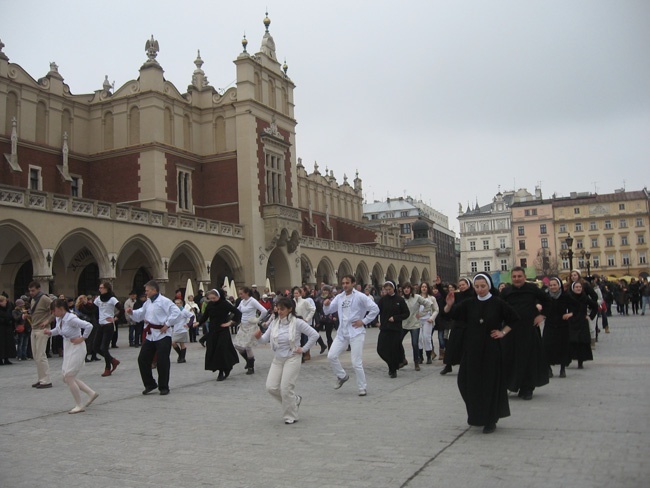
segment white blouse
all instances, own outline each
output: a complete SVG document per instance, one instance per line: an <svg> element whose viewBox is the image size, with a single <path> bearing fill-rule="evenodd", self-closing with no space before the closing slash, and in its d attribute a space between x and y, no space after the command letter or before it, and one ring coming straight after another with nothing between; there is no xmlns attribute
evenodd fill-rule
<svg viewBox="0 0 650 488"><path fill-rule="evenodd" d="M56 324L55 328L51 330L51 335L54 336L60 335L69 340L80 337L88 338L93 328L92 324L81 319L71 312L67 312L63 317L56 319ZM82 335L81 330L84 330Z"/></svg>
<svg viewBox="0 0 650 488"><path fill-rule="evenodd" d="M282 319L278 318L272 321L269 327L259 340L262 343L270 343L274 327L279 327L277 338L277 346L273 344L274 353L278 357L286 358L294 355L296 353L291 348L291 341L289 335L289 322L288 318ZM295 325L295 335L293 342L296 347L300 347L300 343L301 333L308 336L308 341L302 348L302 352L307 352L316 342L320 336L313 327L309 326L306 322L300 319L296 318Z"/></svg>
<svg viewBox="0 0 650 488"><path fill-rule="evenodd" d="M242 314L241 323L244 324L257 320L257 312L260 311L260 317L265 317L268 311L265 307L263 307L255 298L251 297L240 301L238 308Z"/></svg>

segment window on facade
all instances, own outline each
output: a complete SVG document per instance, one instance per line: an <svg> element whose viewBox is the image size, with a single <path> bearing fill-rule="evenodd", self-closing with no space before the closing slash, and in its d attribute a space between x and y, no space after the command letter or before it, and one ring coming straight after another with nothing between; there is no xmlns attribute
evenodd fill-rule
<svg viewBox="0 0 650 488"><path fill-rule="evenodd" d="M42 191L42 173L40 167L30 166L29 171L29 189L31 190Z"/></svg>
<svg viewBox="0 0 650 488"><path fill-rule="evenodd" d="M177 181L178 209L180 210L191 211L192 207L191 187L191 174L189 171L179 170L177 174Z"/></svg>
<svg viewBox="0 0 650 488"><path fill-rule="evenodd" d="M505 249L506 247L506 239L504 238L499 238L499 245L500 249Z"/></svg>
<svg viewBox="0 0 650 488"><path fill-rule="evenodd" d="M508 269L508 263L506 259L501 259L500 264L501 271L507 271Z"/></svg>
<svg viewBox="0 0 650 488"><path fill-rule="evenodd" d="M566 233L567 231L566 224L560 224L559 227L559 232L562 233Z"/></svg>
<svg viewBox="0 0 650 488"><path fill-rule="evenodd" d="M71 196L74 197L81 198L82 196L82 178L77 176L72 176L71 189Z"/></svg>
<svg viewBox="0 0 650 488"><path fill-rule="evenodd" d="M563 257L562 262L562 269L564 270L568 270L569 268L569 263L568 259L564 259Z"/></svg>
<svg viewBox="0 0 650 488"><path fill-rule="evenodd" d="M536 216L537 214L537 209L532 209L531 211L531 215Z"/></svg>
<svg viewBox="0 0 650 488"><path fill-rule="evenodd" d="M476 249L476 241L471 241L469 242L470 246L470 251L475 251Z"/></svg>
<svg viewBox="0 0 650 488"><path fill-rule="evenodd" d="M576 239L576 248L579 249L583 249L583 240L581 239Z"/></svg>
<svg viewBox="0 0 650 488"><path fill-rule="evenodd" d="M579 258L578 261L578 268L584 268L585 266L585 262L584 258Z"/></svg>
<svg viewBox="0 0 650 488"><path fill-rule="evenodd" d="M637 237L637 244L645 244L645 238L644 234L638 234Z"/></svg>
<svg viewBox="0 0 650 488"><path fill-rule="evenodd" d="M644 225L643 222L643 218L637 218L636 221L636 226L638 227L642 227Z"/></svg>
<svg viewBox="0 0 650 488"><path fill-rule="evenodd" d="M620 219L619 222L619 228L627 228L627 223L626 219Z"/></svg>
<svg viewBox="0 0 650 488"><path fill-rule="evenodd" d="M647 263L646 253L644 252L639 252L638 254L639 264L644 265L648 264Z"/></svg>
<svg viewBox="0 0 650 488"><path fill-rule="evenodd" d="M525 234L524 230L524 226L518 226L518 235L520 236L524 236Z"/></svg>
<svg viewBox="0 0 650 488"><path fill-rule="evenodd" d="M580 214L580 208L576 207L575 209L574 207L574 214Z"/></svg>
<svg viewBox="0 0 650 488"><path fill-rule="evenodd" d="M544 248L548 248L548 238L541 238L541 247Z"/></svg>
<svg viewBox="0 0 650 488"><path fill-rule="evenodd" d="M576 224L575 222L575 231L578 232L582 231L583 230L581 222L577 222Z"/></svg>
<svg viewBox="0 0 650 488"><path fill-rule="evenodd" d="M519 240L519 250L525 250L526 248L526 241L524 240Z"/></svg>
<svg viewBox="0 0 650 488"><path fill-rule="evenodd" d="M623 266L627 266L630 265L630 255L626 253L622 254L622 264Z"/></svg>
<svg viewBox="0 0 650 488"><path fill-rule="evenodd" d="M625 205L624 203L620 203L619 206L619 210L625 210Z"/></svg>
<svg viewBox="0 0 650 488"><path fill-rule="evenodd" d="M546 224L540 224L540 234L547 234L547 228Z"/></svg>
<svg viewBox="0 0 650 488"><path fill-rule="evenodd" d="M400 225L401 229L401 234L411 234L411 224L409 223L404 223Z"/></svg>
<svg viewBox="0 0 650 488"><path fill-rule="evenodd" d="M629 245L628 240L628 236L624 235L622 236L621 237L621 245L625 246Z"/></svg>
<svg viewBox="0 0 650 488"><path fill-rule="evenodd" d="M491 271L491 265L490 261L485 260L483 264L484 270L482 270L487 272Z"/></svg>
<svg viewBox="0 0 650 488"><path fill-rule="evenodd" d="M608 230L613 228L610 220L605 220L604 224L604 228Z"/></svg>
<svg viewBox="0 0 650 488"><path fill-rule="evenodd" d="M565 241L563 240L564 241L560 241L560 248L563 250L567 250L568 248L568 247Z"/></svg>
<svg viewBox="0 0 650 488"><path fill-rule="evenodd" d="M401 211L400 214L401 217L408 217L408 211Z"/></svg>
<svg viewBox="0 0 650 488"><path fill-rule="evenodd" d="M528 209L527 208L524 212L525 216L530 216L530 210Z"/></svg>
<svg viewBox="0 0 650 488"><path fill-rule="evenodd" d="M589 229L592 231L597 230L597 223L592 221L591 223L590 221Z"/></svg>
<svg viewBox="0 0 650 488"><path fill-rule="evenodd" d="M470 272L472 273L476 273L478 272L478 268L477 261L471 261L470 264Z"/></svg>
<svg viewBox="0 0 650 488"><path fill-rule="evenodd" d="M593 248L597 248L598 246L598 238L591 238L591 247Z"/></svg>
<svg viewBox="0 0 650 488"><path fill-rule="evenodd" d="M270 153L265 154L266 188L266 204L282 204L286 203L285 198L285 185L284 162L282 157L278 155Z"/></svg>
<svg viewBox="0 0 650 488"><path fill-rule="evenodd" d="M607 255L607 265L610 267L616 266L616 262L615 257L614 255Z"/></svg>
<svg viewBox="0 0 650 488"><path fill-rule="evenodd" d="M520 266L524 268L528 267L527 266L527 260L526 258L522 258L521 260L520 258Z"/></svg>
<svg viewBox="0 0 650 488"><path fill-rule="evenodd" d="M485 222L484 221L481 225L481 229L484 231L490 230L489 223Z"/></svg>
<svg viewBox="0 0 650 488"><path fill-rule="evenodd" d="M483 240L483 250L489 250L490 248L489 244L489 240Z"/></svg>
<svg viewBox="0 0 650 488"><path fill-rule="evenodd" d="M600 266L599 256L597 255L595 256L593 256L593 267L596 268Z"/></svg>
<svg viewBox="0 0 650 488"><path fill-rule="evenodd" d="M371 220L377 220L379 216L378 214L371 214Z"/></svg>
<svg viewBox="0 0 650 488"><path fill-rule="evenodd" d="M609 247L613 246L613 237L609 236L611 237L606 237L606 246Z"/></svg>

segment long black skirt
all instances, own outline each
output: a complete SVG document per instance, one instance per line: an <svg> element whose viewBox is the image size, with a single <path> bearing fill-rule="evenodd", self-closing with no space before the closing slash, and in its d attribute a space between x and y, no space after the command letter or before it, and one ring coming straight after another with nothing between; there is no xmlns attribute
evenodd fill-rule
<svg viewBox="0 0 650 488"><path fill-rule="evenodd" d="M217 371L228 372L232 370L233 366L239 362L238 354L233 344L229 328L214 327L210 327L206 341L205 369L213 372Z"/></svg>
<svg viewBox="0 0 650 488"><path fill-rule="evenodd" d="M547 324L544 329L543 339L543 343L546 359L549 365L558 365L567 366L571 361L571 354L569 344L569 330L567 325L557 326Z"/></svg>
<svg viewBox="0 0 650 488"><path fill-rule="evenodd" d="M402 330L380 330L377 343L377 354L385 361L389 368L389 372L393 372L397 371L399 363L401 362L404 354L404 350L402 344Z"/></svg>

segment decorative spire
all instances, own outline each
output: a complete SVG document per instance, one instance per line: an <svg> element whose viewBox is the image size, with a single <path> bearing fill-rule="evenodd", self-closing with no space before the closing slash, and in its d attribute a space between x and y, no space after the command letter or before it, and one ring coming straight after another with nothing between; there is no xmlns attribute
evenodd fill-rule
<svg viewBox="0 0 650 488"><path fill-rule="evenodd" d="M241 42L241 43L243 47L243 53L247 53L247 47L248 41L247 41L245 33L244 32L243 38Z"/></svg>
<svg viewBox="0 0 650 488"><path fill-rule="evenodd" d="M194 63L197 68L197 70L199 70L202 72L201 68L204 63L200 55L200 50L197 50L197 57L194 62Z"/></svg>
<svg viewBox="0 0 650 488"><path fill-rule="evenodd" d="M314 169L313 173L318 175L320 174L319 170L319 166L317 162L315 160L314 165Z"/></svg>
<svg viewBox="0 0 650 488"><path fill-rule="evenodd" d="M156 60L157 55L159 51L159 44L157 40L155 40L153 34L150 40L147 40L145 46L145 51L147 55L148 59L144 64L160 64Z"/></svg>
<svg viewBox="0 0 650 488"><path fill-rule="evenodd" d="M197 57L194 62L196 68L193 73L192 80L192 85L200 90L209 85L209 83L204 71L201 68L204 63L200 55L200 50L197 50Z"/></svg>
<svg viewBox="0 0 650 488"><path fill-rule="evenodd" d="M265 32L267 33L269 32L269 28L271 21L268 16L268 11L265 12L265 17L263 21L263 22L265 26Z"/></svg>
<svg viewBox="0 0 650 488"><path fill-rule="evenodd" d="M2 52L2 50L5 46L5 45L0 39L0 59L2 59L8 61L9 59L6 55L6 54Z"/></svg>

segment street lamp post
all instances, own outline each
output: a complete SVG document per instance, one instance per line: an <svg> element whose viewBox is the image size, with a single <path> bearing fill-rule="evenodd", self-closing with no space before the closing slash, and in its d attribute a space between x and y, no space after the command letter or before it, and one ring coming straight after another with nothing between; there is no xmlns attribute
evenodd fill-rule
<svg viewBox="0 0 650 488"><path fill-rule="evenodd" d="M565 240L568 250L567 255L569 262L569 271L573 270L573 254L572 245L574 240L569 233Z"/></svg>

